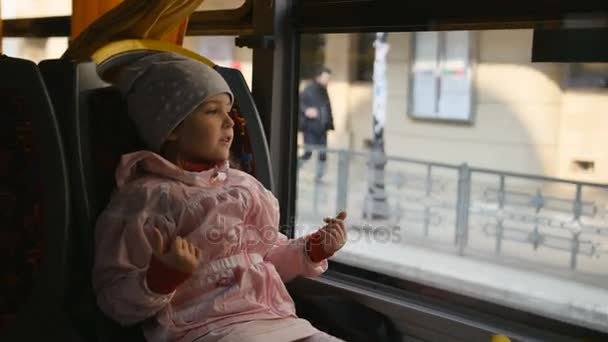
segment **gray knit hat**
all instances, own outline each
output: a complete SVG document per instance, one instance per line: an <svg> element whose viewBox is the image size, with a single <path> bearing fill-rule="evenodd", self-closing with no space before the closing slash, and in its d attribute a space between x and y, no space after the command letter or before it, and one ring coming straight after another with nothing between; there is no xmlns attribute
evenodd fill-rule
<svg viewBox="0 0 608 342"><path fill-rule="evenodd" d="M138 59L123 70L116 84L127 103L129 115L146 145L154 152L159 152L167 137L178 125L204 101L213 96L223 93L227 93L233 103L234 97L224 78L212 68L201 62L172 53L160 52Z"/></svg>

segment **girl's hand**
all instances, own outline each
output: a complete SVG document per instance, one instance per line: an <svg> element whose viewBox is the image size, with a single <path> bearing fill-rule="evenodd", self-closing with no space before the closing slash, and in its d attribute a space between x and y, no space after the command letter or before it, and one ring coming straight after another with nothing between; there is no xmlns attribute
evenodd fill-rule
<svg viewBox="0 0 608 342"><path fill-rule="evenodd" d="M155 227L151 242L154 256L166 266L177 271L189 274L193 273L198 266L200 262L201 251L185 239L178 236L170 246L168 250L165 251L163 237L160 231Z"/></svg>
<svg viewBox="0 0 608 342"><path fill-rule="evenodd" d="M347 238L346 226L344 221L346 217L346 212L341 212L334 218L325 218L326 225L318 231L321 235L320 241L322 242L325 251L328 255L332 255L339 250L345 245Z"/></svg>
<svg viewBox="0 0 608 342"><path fill-rule="evenodd" d="M341 212L334 218L325 218L326 225L315 233L309 236L306 241L306 251L310 260L314 262L319 262L329 257L333 256L333 254L343 247L346 242L347 237L346 228L344 221L346 217L346 212Z"/></svg>

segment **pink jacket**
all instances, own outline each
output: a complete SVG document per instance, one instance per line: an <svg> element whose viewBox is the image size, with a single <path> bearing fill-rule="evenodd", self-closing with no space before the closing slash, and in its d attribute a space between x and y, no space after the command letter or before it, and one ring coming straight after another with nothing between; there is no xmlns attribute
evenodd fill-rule
<svg viewBox="0 0 608 342"><path fill-rule="evenodd" d="M117 189L107 207L98 219L95 233L96 255L93 273L93 284L99 306L107 315L125 326L143 321L144 334L149 341L190 341L213 330L246 321L296 317L294 304L283 283L299 276L317 277L327 269L327 261L316 263L310 261L305 252L303 238L290 240L278 231L279 211L277 199L253 177L236 169L229 169L228 164L198 173L185 171L152 152L142 151L123 156L116 173ZM171 293L163 295L152 292L147 286L145 276L152 252L150 238L154 226L160 229L167 243L179 235L199 247L202 253L202 263L192 276Z"/></svg>

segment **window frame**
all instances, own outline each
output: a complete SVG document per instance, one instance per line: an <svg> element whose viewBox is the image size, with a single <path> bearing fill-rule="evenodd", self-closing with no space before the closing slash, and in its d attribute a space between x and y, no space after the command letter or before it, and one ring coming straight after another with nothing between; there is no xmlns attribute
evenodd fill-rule
<svg viewBox="0 0 608 342"><path fill-rule="evenodd" d="M412 120L422 122L444 123L451 124L472 125L475 123L477 115L477 94L475 85L478 59L479 40L477 31L465 30L461 30L467 32L469 41L468 52L468 59L466 69L468 75L469 107L468 117L464 119L421 115L414 114L414 73L416 46L416 33L425 32L421 31L410 32L409 43L409 54L407 76L407 97L406 114ZM439 33L438 44L438 55L435 73L435 82L440 84L442 76L437 74L437 70L441 71L443 62L445 55L446 33L451 31L443 30L445 31L431 31ZM438 92L434 100L436 109L435 115L439 115L439 104L441 92ZM437 84L436 88L442 89Z"/></svg>
<svg viewBox="0 0 608 342"><path fill-rule="evenodd" d="M557 0L534 1L518 0L510 2L497 3L480 0L464 0L457 2L448 2L435 0L423 2L405 2L398 0L338 0L334 1L312 0L300 0L296 2L296 15L294 22L297 29L304 33L338 33L361 32L398 32L447 29L454 30L465 27L477 29L496 28L497 23L502 24L501 28L528 28L559 27L569 15L586 15L593 12L601 14L606 8L598 2L586 1L569 2Z"/></svg>
<svg viewBox="0 0 608 342"><path fill-rule="evenodd" d="M230 35L249 34L253 33L253 14L254 0L245 0L243 4L237 8L220 10L196 11L190 16L187 29L186 35Z"/></svg>
<svg viewBox="0 0 608 342"><path fill-rule="evenodd" d="M457 293L429 285L395 277L369 270L330 260L328 269L321 279L311 278L310 281L318 283L329 283L338 288L349 289L350 294L356 297L365 291L364 298L392 297L391 304L395 305L394 310L401 310L407 308L412 308L419 313L428 314L437 318L444 318L471 328L489 332L493 334L501 333L517 340L554 341L560 338L575 339L585 338L603 340L608 334L582 326L514 308L497 303Z"/></svg>

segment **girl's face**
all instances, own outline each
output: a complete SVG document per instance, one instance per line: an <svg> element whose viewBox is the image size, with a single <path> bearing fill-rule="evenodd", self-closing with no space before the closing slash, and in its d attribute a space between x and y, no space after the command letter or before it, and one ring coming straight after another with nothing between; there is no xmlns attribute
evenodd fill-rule
<svg viewBox="0 0 608 342"><path fill-rule="evenodd" d="M179 158L193 162L218 162L228 160L231 145L233 138L233 129L234 123L229 115L231 108L231 103L229 95L225 94L220 94L212 97L205 101L186 118L169 136L166 140L175 146Z"/></svg>

